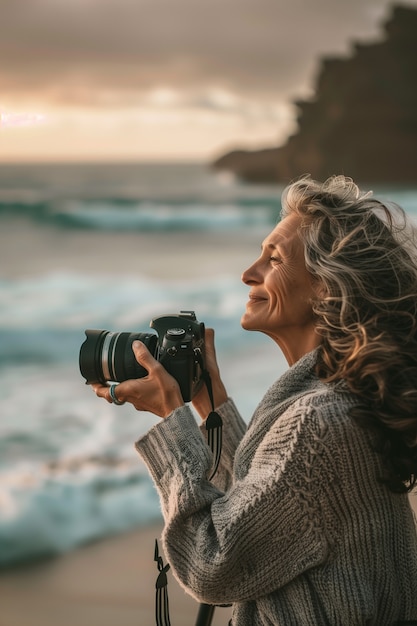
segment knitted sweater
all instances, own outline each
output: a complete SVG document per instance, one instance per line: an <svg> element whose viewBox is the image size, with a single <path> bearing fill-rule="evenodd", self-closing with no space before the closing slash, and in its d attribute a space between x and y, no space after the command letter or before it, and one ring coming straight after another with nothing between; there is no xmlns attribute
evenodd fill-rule
<svg viewBox="0 0 417 626"><path fill-rule="evenodd" d="M407 496L392 493L378 481L382 468L380 456L373 451L372 435L348 416L356 398L341 385L324 384L315 375L316 350L298 361L268 390L247 427L230 399L217 410L223 417L223 448L221 464L215 478L210 482L211 453L189 407L181 407L155 426L135 444L147 465L159 492L165 523L163 542L165 553L179 583L200 602L215 604L233 603L232 626L358 626L362 625L389 626L400 620L417 619L417 545L414 521Z"/></svg>

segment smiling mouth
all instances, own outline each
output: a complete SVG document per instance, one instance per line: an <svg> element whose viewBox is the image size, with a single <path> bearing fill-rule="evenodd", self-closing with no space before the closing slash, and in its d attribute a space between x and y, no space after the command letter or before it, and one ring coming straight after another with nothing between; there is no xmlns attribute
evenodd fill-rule
<svg viewBox="0 0 417 626"><path fill-rule="evenodd" d="M254 303L265 302L266 300L267 299L259 296L249 295L249 303Z"/></svg>

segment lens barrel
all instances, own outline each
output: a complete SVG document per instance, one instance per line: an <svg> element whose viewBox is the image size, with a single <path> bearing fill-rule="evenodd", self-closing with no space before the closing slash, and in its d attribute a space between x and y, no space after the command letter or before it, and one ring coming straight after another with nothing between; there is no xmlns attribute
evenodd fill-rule
<svg viewBox="0 0 417 626"><path fill-rule="evenodd" d="M85 330L86 338L80 349L79 362L80 371L87 384L98 382L104 384L109 381L118 382L134 378L140 378L147 375L147 370L136 361L132 348L133 341L140 340L146 345L151 354L155 355L157 343L157 338L156 334L146 333L112 332L104 330Z"/></svg>

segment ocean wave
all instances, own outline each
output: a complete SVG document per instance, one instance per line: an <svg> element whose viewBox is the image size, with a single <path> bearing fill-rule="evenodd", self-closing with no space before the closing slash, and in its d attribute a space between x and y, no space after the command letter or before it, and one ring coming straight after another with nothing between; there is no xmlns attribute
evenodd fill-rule
<svg viewBox="0 0 417 626"><path fill-rule="evenodd" d="M140 463L134 464L123 459L96 457L61 460L58 464L27 465L1 474L0 499L0 567L63 553L80 545L102 537L127 531L160 517L159 502L151 482Z"/></svg>
<svg viewBox="0 0 417 626"><path fill-rule="evenodd" d="M280 204L275 199L253 201L237 200L227 203L203 202L196 200L177 202L151 201L147 199L137 200L107 199L80 199L64 201L24 202L10 202L0 199L0 218L24 218L41 225L50 225L62 229L71 229L122 232L136 231L140 232L213 231L232 229L244 229L268 226L276 222Z"/></svg>
<svg viewBox="0 0 417 626"><path fill-rule="evenodd" d="M226 200L203 200L199 198L189 198L177 201L161 199L87 198L38 200L32 197L9 200L3 194L0 198L0 219L25 219L32 223L43 226L51 226L64 230L82 230L102 232L188 232L214 232L231 230L266 229L274 226L279 216L281 207L279 195L275 194L250 197L240 196L230 198ZM383 191L376 195L384 201L397 202L413 219L417 214L417 191L404 189L400 190Z"/></svg>

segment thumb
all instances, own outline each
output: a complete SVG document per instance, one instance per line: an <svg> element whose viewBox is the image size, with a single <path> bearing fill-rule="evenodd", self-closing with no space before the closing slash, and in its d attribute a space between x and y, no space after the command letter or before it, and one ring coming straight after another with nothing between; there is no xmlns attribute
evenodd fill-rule
<svg viewBox="0 0 417 626"><path fill-rule="evenodd" d="M149 371L150 367L156 363L156 361L144 343L136 339L132 344L132 349L134 353L137 362L144 367Z"/></svg>

